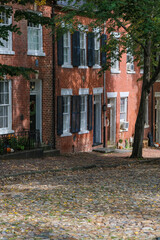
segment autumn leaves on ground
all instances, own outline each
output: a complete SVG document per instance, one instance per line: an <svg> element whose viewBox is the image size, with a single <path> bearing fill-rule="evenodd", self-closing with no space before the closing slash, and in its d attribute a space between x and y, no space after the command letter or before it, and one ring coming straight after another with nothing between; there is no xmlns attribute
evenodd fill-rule
<svg viewBox="0 0 160 240"><path fill-rule="evenodd" d="M26 240L51 239L58 240L63 239L74 240L103 239L107 240L114 239L139 239L137 240L155 239L160 236L160 160L156 159L146 162L133 161L127 157L129 154L111 154L81 153L83 154L68 155L42 159L37 159L1 161L0 166L1 177L0 181L1 185L0 200L0 239L28 239ZM160 151L155 151L156 157L160 156ZM148 153L153 150L148 150Z"/></svg>

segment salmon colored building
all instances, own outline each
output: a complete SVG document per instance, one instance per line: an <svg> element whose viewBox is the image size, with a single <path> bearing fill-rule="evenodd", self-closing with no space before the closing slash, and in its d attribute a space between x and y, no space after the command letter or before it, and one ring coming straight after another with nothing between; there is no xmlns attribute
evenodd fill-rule
<svg viewBox="0 0 160 240"><path fill-rule="evenodd" d="M116 146L121 138L124 145L132 142L140 98L141 88L141 82L136 82L141 75L140 70L133 61L133 57L129 53L123 55L121 62L115 61L110 71L105 72L100 77L99 73L101 67L106 61L106 54L101 51L101 47L106 44L107 38L106 33L99 33L98 29L89 30L83 31L91 20L86 18L81 18L77 16L82 23L74 33L66 32L55 41L49 30L42 26L22 19L18 24L22 33L20 36L14 33L9 35L8 42L4 42L4 46L0 46L0 63L32 68L37 70L37 74L33 74L30 80L27 80L22 77L7 78L6 81L0 83L0 91L3 98L0 104L0 134L8 134L19 131L39 129L41 142L46 144L63 152L70 152L89 151L98 146ZM53 11L50 7L44 6L38 9L31 6L30 9L50 18ZM150 123L149 114L148 110L146 115L145 138L150 131ZM7 23L15 20L12 18L8 19L4 16L6 25ZM60 6L55 9L55 14L59 14ZM147 101L146 108L150 109ZM14 9L19 7L18 5L14 5ZM132 60L128 63L128 59Z"/></svg>

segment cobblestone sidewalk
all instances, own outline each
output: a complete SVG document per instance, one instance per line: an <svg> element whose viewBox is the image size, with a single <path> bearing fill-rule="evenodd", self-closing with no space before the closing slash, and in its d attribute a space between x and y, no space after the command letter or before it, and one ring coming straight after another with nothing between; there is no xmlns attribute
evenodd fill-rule
<svg viewBox="0 0 160 240"><path fill-rule="evenodd" d="M138 162L131 164L128 153L120 155L114 154L106 155L89 153L91 154L81 154L61 156L54 159L50 158L38 160L19 161L19 166L17 161L8 161L1 163L1 173L16 173L16 166L20 174L22 171L43 170L47 164L47 168L58 169L80 166L97 165L98 167L88 168L81 168L73 170L68 170L56 172L45 172L34 174L21 175L2 179L0 181L1 192L0 193L0 239L6 240L13 239L17 239L38 240L42 239L59 240L63 239L72 240L96 240L100 239L109 240L113 239L122 240L152 240L160 236L160 175L159 160L141 164ZM159 150L155 150L154 157L158 157ZM119 161L119 166L115 167L107 167L111 164L117 165ZM152 150L148 150L148 155Z"/></svg>

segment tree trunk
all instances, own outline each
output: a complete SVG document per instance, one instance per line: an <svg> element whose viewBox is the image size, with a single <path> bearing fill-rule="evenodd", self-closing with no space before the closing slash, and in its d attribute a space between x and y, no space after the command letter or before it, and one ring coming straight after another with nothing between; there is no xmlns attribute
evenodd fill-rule
<svg viewBox="0 0 160 240"><path fill-rule="evenodd" d="M142 146L143 142L144 128L145 112L145 98L146 100L145 94L146 96L144 89L142 88L141 100L140 103L139 110L136 122L135 129L135 133L133 147L131 158L142 158Z"/></svg>
<svg viewBox="0 0 160 240"><path fill-rule="evenodd" d="M141 95L141 99L138 114L135 126L135 131L133 147L131 158L142 158L142 148L144 133L145 115L145 102L147 95L147 91L150 89L146 89L147 84L150 82L150 66L151 48L151 42L149 38L146 42L144 53L144 68L143 81Z"/></svg>

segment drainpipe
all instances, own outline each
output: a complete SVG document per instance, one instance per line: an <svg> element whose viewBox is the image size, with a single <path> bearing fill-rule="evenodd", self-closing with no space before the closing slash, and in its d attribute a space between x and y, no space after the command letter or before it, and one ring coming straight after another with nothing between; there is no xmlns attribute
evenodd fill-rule
<svg viewBox="0 0 160 240"><path fill-rule="evenodd" d="M52 121L52 130L53 136L52 140L53 142L52 146L54 150L55 148L55 136L56 138L55 133L55 27L53 24L52 31L52 81L53 97L52 95L53 99L53 103L52 101L53 106ZM55 14L54 10L55 11L54 7L55 5L55 1L53 1L51 18L54 18Z"/></svg>
<svg viewBox="0 0 160 240"><path fill-rule="evenodd" d="M103 93L104 97L103 112L104 116L104 120L102 121L104 121L103 130L103 146L105 149L106 145L106 71L104 71L103 76L103 80L104 94ZM105 33L105 27L106 23L104 23L104 35Z"/></svg>
<svg viewBox="0 0 160 240"><path fill-rule="evenodd" d="M152 88L151 101L151 132L153 138L153 117L154 113L153 104L153 86L152 84Z"/></svg>

